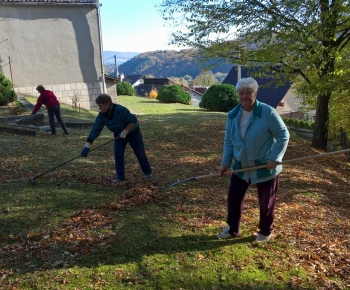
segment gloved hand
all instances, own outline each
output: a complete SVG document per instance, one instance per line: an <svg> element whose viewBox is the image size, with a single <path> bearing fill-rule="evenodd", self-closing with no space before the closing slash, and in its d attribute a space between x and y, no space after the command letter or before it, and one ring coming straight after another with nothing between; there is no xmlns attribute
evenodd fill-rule
<svg viewBox="0 0 350 290"><path fill-rule="evenodd" d="M120 134L119 136L124 139L125 137L126 139L126 135L127 135L129 131L128 131L124 129Z"/></svg>
<svg viewBox="0 0 350 290"><path fill-rule="evenodd" d="M81 152L81 156L83 157L87 157L88 154L90 150L91 144L90 142L86 142L84 146L82 151Z"/></svg>

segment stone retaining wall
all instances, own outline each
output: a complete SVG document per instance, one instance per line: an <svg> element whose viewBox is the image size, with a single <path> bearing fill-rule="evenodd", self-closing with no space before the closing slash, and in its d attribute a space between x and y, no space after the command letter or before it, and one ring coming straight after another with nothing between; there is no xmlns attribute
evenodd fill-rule
<svg viewBox="0 0 350 290"><path fill-rule="evenodd" d="M54 92L60 102L65 104L72 105L74 100L78 101L77 102L77 106L84 109L91 110L98 110L95 100L98 95L102 93L102 83L98 82L93 83L78 83L55 85L48 85L42 84L45 88ZM36 86L30 86L26 87L20 87L14 88L15 92L25 95L35 96L38 97L38 93L36 90Z"/></svg>

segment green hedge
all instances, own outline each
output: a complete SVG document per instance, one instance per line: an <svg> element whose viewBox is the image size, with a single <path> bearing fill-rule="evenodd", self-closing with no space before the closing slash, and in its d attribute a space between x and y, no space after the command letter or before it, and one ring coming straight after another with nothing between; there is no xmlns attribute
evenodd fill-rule
<svg viewBox="0 0 350 290"><path fill-rule="evenodd" d="M164 85L159 89L158 94L156 99L161 102L164 103L175 103L190 104L191 98L189 94L184 91L180 85Z"/></svg>
<svg viewBox="0 0 350 290"><path fill-rule="evenodd" d="M312 130L314 129L314 122L309 121L307 120L303 120L292 118L282 118L282 119L286 125L292 127L296 128L300 128Z"/></svg>
<svg viewBox="0 0 350 290"><path fill-rule="evenodd" d="M210 86L202 98L201 102L199 103L199 107L208 110L212 111L227 112L237 105L238 105L239 101L237 96L235 87L229 84L215 84Z"/></svg>
<svg viewBox="0 0 350 290"><path fill-rule="evenodd" d="M121 82L117 83L117 95L128 95L133 96L134 94L134 89L131 84L132 83L126 82Z"/></svg>
<svg viewBox="0 0 350 290"><path fill-rule="evenodd" d="M16 94L12 89L12 85L10 81L10 80L7 79L4 74L0 72L0 106L6 106L9 102L13 102L17 99L17 95Z"/></svg>

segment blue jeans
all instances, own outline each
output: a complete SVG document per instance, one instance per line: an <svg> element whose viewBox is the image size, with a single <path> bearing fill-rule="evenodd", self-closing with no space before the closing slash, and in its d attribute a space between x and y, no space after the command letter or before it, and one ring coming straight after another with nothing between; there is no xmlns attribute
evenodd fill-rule
<svg viewBox="0 0 350 290"><path fill-rule="evenodd" d="M115 139L114 144L115 170L116 168L116 178L120 180L125 180L125 163L124 156L125 150L127 143L129 143L135 154L141 167L142 171L146 176L152 173L152 170L147 158L146 154L143 140L142 135L140 129L136 132L132 132L127 135L125 139L121 138Z"/></svg>
<svg viewBox="0 0 350 290"><path fill-rule="evenodd" d="M64 122L62 118L61 119L60 105L54 105L47 109L50 126L52 133L52 134L56 134L56 132L54 118L56 116L57 121L61 126L64 132L64 133L68 133L67 129Z"/></svg>

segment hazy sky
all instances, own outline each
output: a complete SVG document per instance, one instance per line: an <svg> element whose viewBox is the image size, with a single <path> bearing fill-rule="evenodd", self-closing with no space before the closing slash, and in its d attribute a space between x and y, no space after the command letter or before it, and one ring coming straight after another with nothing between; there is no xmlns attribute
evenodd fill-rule
<svg viewBox="0 0 350 290"><path fill-rule="evenodd" d="M161 14L154 5L161 3L161 0L100 0L101 8L100 7L103 45L103 51L135 52L143 52L159 50L168 50L172 49L179 50L180 48L168 45L170 37L171 29L166 27Z"/></svg>

